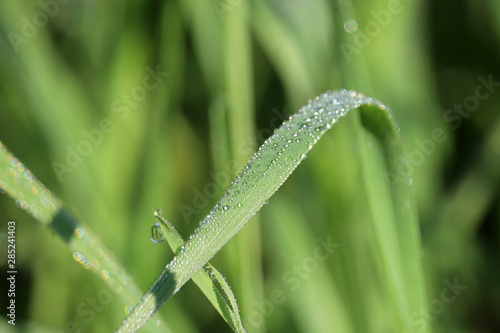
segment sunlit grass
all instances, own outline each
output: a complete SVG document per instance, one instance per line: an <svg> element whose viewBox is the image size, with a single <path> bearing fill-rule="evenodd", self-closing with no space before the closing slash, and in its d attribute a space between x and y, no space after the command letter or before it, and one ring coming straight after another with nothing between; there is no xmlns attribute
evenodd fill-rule
<svg viewBox="0 0 500 333"><path fill-rule="evenodd" d="M357 89L393 107L408 152L424 156L422 163L410 160L411 171L403 177L416 191L424 250L421 254L428 304L407 323L409 332L432 328L435 332L477 331L472 309L486 307L496 287L490 276L494 275L498 213L498 96L495 92L455 131L441 114L474 92L476 82L464 79L464 71L474 78L491 74L479 66L452 64L460 79L446 81L447 90L437 91L434 86L449 73L433 68L428 39L432 36L422 2L401 1L402 11L391 18L351 60L338 48L342 41L351 43L375 21L373 13L388 9L388 1L301 1L283 2L258 0L241 6L237 1L187 0L154 4L147 2L67 2L24 43L14 47L11 32L22 36L26 18L33 23L33 15L42 10L38 3L4 2L0 4L0 140L54 193L77 220L85 222L123 265L140 289L146 290L174 255L149 241L149 227L155 222L150 209L159 207L185 238L192 233L263 139L258 133L270 133L282 120L275 122L273 109L286 110L286 118L310 98L330 89ZM261 211L258 223L248 225L211 262L226 276L241 307L241 317L249 332L270 331L329 332L333 326L357 331L392 332L406 323L394 319L409 314L397 302L417 303L420 290L404 287L395 282L421 278L403 273L415 265L413 256L392 251L399 244L408 245L394 218L381 213L378 200L390 199L392 192L382 189L387 179L381 149L372 133L362 130L359 115L350 114L309 153L308 159ZM88 313L87 297L96 298L106 285L101 276L92 274L76 262L62 241L15 205L7 194L0 195L0 234L9 219L17 221L18 267L27 277L27 295L17 298L25 311L18 320L28 322L30 331L64 331L67 324L74 322L83 331L113 331L126 315L123 302L119 298ZM158 312L173 332L223 331L229 328L195 285L189 283ZM106 118L113 128L63 175L53 168L54 162L66 165L71 151L85 151L86 134L100 128ZM428 306L440 300L445 279L469 286L430 321ZM328 237L339 247L307 275L293 270L307 262L320 243ZM169 74L141 98L139 88L151 67ZM448 137L430 154L424 154L420 144L438 127ZM471 5L469 22L489 22L489 17ZM469 144L478 152L452 165ZM357 32L346 32L343 24L350 19L358 22ZM499 17L496 1L489 1L491 14ZM136 94L129 105L123 96ZM389 205L386 211L402 211Z"/></svg>

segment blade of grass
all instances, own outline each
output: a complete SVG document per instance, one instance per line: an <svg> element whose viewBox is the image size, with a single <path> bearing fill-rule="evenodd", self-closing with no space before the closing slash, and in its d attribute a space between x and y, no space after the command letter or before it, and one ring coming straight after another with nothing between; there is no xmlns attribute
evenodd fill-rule
<svg viewBox="0 0 500 333"><path fill-rule="evenodd" d="M238 6L234 6L230 12L226 13L224 21L224 30L225 84L228 97L229 140L232 160L237 169L231 171L232 176L236 176L237 172L248 161L255 146L254 103L254 82L252 73L251 42L249 27L249 20L250 10L247 2L242 2ZM232 243L227 250L229 254L230 267L235 268L236 284L236 289L241 296L240 301L242 314L249 312L255 302L261 298L264 289L263 284L260 217L256 216L253 224ZM254 333L262 332L264 325L251 331Z"/></svg>
<svg viewBox="0 0 500 333"><path fill-rule="evenodd" d="M220 22L226 17L216 10L214 10L219 2L210 0L184 0L179 3L185 12L189 22L192 33L194 50L196 51L197 58L206 79L206 82L211 92L217 94L221 89L223 85L223 77L219 74L223 72L223 63L219 60L223 59L222 42L221 38L214 38L214 36L222 36L222 28Z"/></svg>
<svg viewBox="0 0 500 333"><path fill-rule="evenodd" d="M108 249L104 245L100 239L94 235L89 227L75 219L71 214L62 207L62 202L58 199L26 168L22 162L9 153L5 146L0 141L0 191L6 193L16 201L16 205L29 213L44 225L50 227L66 244L73 254L73 259L85 268L95 273L116 292L125 304L129 304L139 298L141 294L140 289L131 279L121 264L115 259L115 255ZM167 325L161 321L161 328L169 332ZM158 327L147 326L150 331L158 329Z"/></svg>
<svg viewBox="0 0 500 333"><path fill-rule="evenodd" d="M427 306L421 259L421 248L417 212L411 187L411 180L399 176L398 170L408 165L409 161L403 158L404 149L399 133L399 128L395 122L392 113L387 109L380 113L376 108L366 107L360 107L361 121L364 127L371 131L382 144L388 175L392 175L390 185L392 201L390 207L383 207L384 203L389 203L389 201L381 199L383 193L379 190L387 187L384 185L385 179L383 171L372 167L377 164L371 162L375 158L369 156L367 150L362 150L364 183L366 187L370 210L374 219L374 225L379 244L379 248L385 268L387 287L393 298L394 305L402 329L412 332L416 331L416 327L410 325L410 317ZM361 142L365 142L364 133L359 133ZM428 332L428 327L424 330Z"/></svg>
<svg viewBox="0 0 500 333"><path fill-rule="evenodd" d="M231 171L228 166L230 159L227 124L226 118L227 112L227 107L222 97L217 97L212 103L209 110L209 117L211 153L214 172L223 172L230 175Z"/></svg>
<svg viewBox="0 0 500 333"><path fill-rule="evenodd" d="M231 289L224 278L215 267L208 263L193 276L194 281L223 318L231 327L236 332L246 332L242 324L236 299ZM165 238L173 252L176 253L181 249L185 242L172 224L161 215L161 211L155 209L154 214L158 222L152 229L152 240L156 242L162 242Z"/></svg>
<svg viewBox="0 0 500 333"><path fill-rule="evenodd" d="M287 28L279 17L275 15L269 6L263 1L255 1L255 12L254 27L256 36L282 80L285 87L285 91L290 92L289 99L298 104L306 98L314 94L314 84L311 75L307 69L308 68L304 53L301 46L295 39L292 32Z"/></svg>
<svg viewBox="0 0 500 333"><path fill-rule="evenodd" d="M386 114L391 115L387 108L380 103L354 91L341 90L320 95L303 107L277 130L263 145L233 182L231 187L208 215L178 254L166 267L164 271L129 316L125 320L117 331L128 332L137 330L209 260L223 246L232 238L265 203L291 174L321 136L352 108L357 108L364 104L377 106L377 110L385 115L380 119L393 122ZM382 124L385 130L388 125Z"/></svg>
<svg viewBox="0 0 500 333"><path fill-rule="evenodd" d="M291 206L285 192L280 192L271 200L269 213L273 222L265 226L270 228L273 235L280 235L277 242L279 248L272 252L280 258L275 260L282 263L285 272L295 272L297 266L302 268L308 259L314 259L317 263L317 268L305 270L299 274L291 274L287 276L288 285L279 286L280 290L284 290L285 298L292 299L291 304L297 324L305 332L341 332L345 333L354 332L352 320L344 299L341 298L339 287L333 282L328 270L328 263L338 259L337 252L347 250L335 242L333 249L329 249L332 253L326 251L325 258L318 259L315 251L318 247L317 238L329 243L330 235L317 236L311 231L310 226L301 222L306 219L298 206ZM294 279L299 275L302 281L290 285L291 275ZM285 280L282 275L281 283Z"/></svg>
<svg viewBox="0 0 500 333"><path fill-rule="evenodd" d="M390 305L399 330L413 332L417 329L410 325L410 317L427 307L421 260L422 246L421 248L416 206L412 191L409 187L412 180L397 176L400 170L407 165L408 161L402 158L404 150L399 133L399 128L390 111L381 112L375 108L361 107L360 112L361 123L380 141L385 161L387 173L380 169L381 165L378 146L369 150L365 148L359 150L363 180L375 237L379 272L391 301ZM346 85L372 92L367 62L364 51L353 51L357 35L345 32L341 27L346 21L356 19L352 1L334 1L336 9L334 12L337 23L337 54ZM360 147L365 147L367 140L367 134L359 128L357 135ZM390 174L390 187L391 193L387 193L386 176ZM427 325L423 332L429 332Z"/></svg>

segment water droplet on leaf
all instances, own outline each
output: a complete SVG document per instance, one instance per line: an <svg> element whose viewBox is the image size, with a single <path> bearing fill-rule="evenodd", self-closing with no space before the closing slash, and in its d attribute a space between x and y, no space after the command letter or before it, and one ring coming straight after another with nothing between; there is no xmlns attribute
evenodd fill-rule
<svg viewBox="0 0 500 333"><path fill-rule="evenodd" d="M156 223L151 229L151 241L153 241L155 243L160 243L164 241L165 239L159 223Z"/></svg>
<svg viewBox="0 0 500 333"><path fill-rule="evenodd" d="M344 26L345 31L349 33L353 33L357 31L358 29L358 23L353 19L349 19L345 21Z"/></svg>

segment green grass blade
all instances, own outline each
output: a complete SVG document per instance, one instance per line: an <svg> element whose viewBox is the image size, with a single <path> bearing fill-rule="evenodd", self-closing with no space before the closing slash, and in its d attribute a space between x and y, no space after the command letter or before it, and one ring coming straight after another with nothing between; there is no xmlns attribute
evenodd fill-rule
<svg viewBox="0 0 500 333"><path fill-rule="evenodd" d="M411 318L427 307L421 259L422 250L420 239L416 206L411 186L412 180L400 176L400 171L408 168L408 160L403 158L404 149L399 132L399 127L393 118L392 112L387 109L383 110L362 106L360 110L360 121L376 138L380 145L374 145L373 149L359 149L364 188L371 220L378 272L381 277L387 305L391 310L392 318L389 324L396 331L414 332L416 328L411 325ZM371 93L373 89L365 50L355 49L356 41L360 34L347 33L339 27L336 31L337 40L337 55L343 72L346 85ZM335 1L335 19L340 23L355 19L356 15L352 1ZM370 140L370 134L358 129L357 136L360 147L364 147L364 143ZM420 332L428 332L430 327L426 326ZM390 188L386 184L388 179Z"/></svg>
<svg viewBox="0 0 500 333"><path fill-rule="evenodd" d="M275 69L281 78L287 92L289 92L291 100L298 103L302 100L303 96L311 96L314 92L314 86L310 71L308 71L308 64L301 46L293 36L293 32L286 28L286 26L264 1L255 1L255 13L254 28L256 37L272 63Z"/></svg>
<svg viewBox="0 0 500 333"><path fill-rule="evenodd" d="M139 299L141 292L138 286L130 279L128 274L109 249L107 249L99 238L95 236L87 225L81 223L62 207L62 202L57 198L25 167L23 163L13 156L0 141L0 191L6 193L16 201L16 205L29 213L46 226L50 227L66 244L73 254L73 259L84 268L97 274L122 300L127 305L126 310L130 307L130 300ZM160 321L163 331L170 331L165 323ZM153 331L159 327L147 327Z"/></svg>
<svg viewBox="0 0 500 333"><path fill-rule="evenodd" d="M227 94L227 111L229 143L231 160L236 167L230 171L231 177L236 176L240 169L247 163L256 147L254 139L255 135L254 88L252 42L250 24L246 18L251 15L249 3L243 2L239 5L234 7L232 11L226 14L223 24L224 47L223 51L224 59L224 78ZM257 301L263 296L263 281L261 243L261 228L260 217L256 216L253 223L226 248L226 259L229 266L233 268L230 273L234 278L234 286L241 297L240 303L242 315L246 315ZM263 332L263 326L250 331L253 333Z"/></svg>
<svg viewBox="0 0 500 333"><path fill-rule="evenodd" d="M220 201L201 223L201 225L174 259L169 264L141 301L121 325L118 332L134 331L140 327L174 294L230 240L276 191L306 156L313 146L326 131L352 108L357 108L363 104L380 106L385 109L380 103L354 91L341 90L320 95L302 108L286 122L267 140L237 177Z"/></svg>
<svg viewBox="0 0 500 333"><path fill-rule="evenodd" d="M208 263L204 268L199 270L192 278L207 298L235 332L246 332L242 324L236 299L232 291L227 282L220 272ZM168 220L164 218L159 210L155 210L154 214L158 221L156 225L152 227L152 240L156 242L160 242L166 239L173 252L177 253L185 243L182 237Z"/></svg>
<svg viewBox="0 0 500 333"><path fill-rule="evenodd" d="M427 305L423 277L423 270L421 264L421 253L420 238L416 205L411 187L412 180L400 176L400 170L408 167L409 161L404 158L404 149L397 124L394 120L392 112L386 108L381 109L370 107L360 107L361 123L377 138L382 145L387 171L384 178L379 176L385 171L376 169L375 163L369 163L375 158L368 155L368 151L362 151L364 181L366 188L370 210L374 220L374 225L386 277L387 289L392 298L393 306L399 324L399 328L408 332L412 332L416 329L410 325L412 315L419 313ZM390 193L387 193L388 200L379 199L384 195L381 190L388 179L390 183ZM383 202L391 203L391 207L381 207ZM360 139L364 142L363 133L359 133ZM428 332L428 328L422 331Z"/></svg>
<svg viewBox="0 0 500 333"><path fill-rule="evenodd" d="M38 181L32 173L16 158L12 154L8 152L7 148L0 141L0 189L5 192L15 200L17 206L22 208L39 220L42 224L47 225L51 223L56 211L61 208L61 204L42 183Z"/></svg>
<svg viewBox="0 0 500 333"><path fill-rule="evenodd" d="M297 267L304 267L305 260L312 258L316 261L315 269L305 271L303 279L298 278L302 281L291 289L291 284L285 285L283 274L280 287L291 301L287 305L291 307L294 319L301 332L338 332L349 333L358 332L354 328L346 300L341 295L342 290L336 278L329 274L329 260L334 261L339 260L339 252L346 251L340 243L333 242L333 246L325 252L326 257L322 258L316 257L319 242L328 243L331 236L327 233L320 235L315 234L310 225L301 222L306 219L300 205L289 205L292 199L288 192L282 191L275 196L270 204L274 208L267 211L273 223L269 223L267 231L280 240L275 243L279 247L270 252L277 257L276 261L282 266L278 270L290 273ZM288 279L299 276L293 273L286 278ZM308 259L303 258L305 254L309 254Z"/></svg>

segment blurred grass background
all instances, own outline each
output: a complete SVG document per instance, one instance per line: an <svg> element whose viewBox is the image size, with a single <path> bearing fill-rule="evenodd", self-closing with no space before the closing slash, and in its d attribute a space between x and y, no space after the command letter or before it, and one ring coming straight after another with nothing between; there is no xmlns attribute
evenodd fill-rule
<svg viewBox="0 0 500 333"><path fill-rule="evenodd" d="M166 246L152 244L149 233L154 220L151 208L160 208L185 237L189 235L218 200L234 176L273 129L310 98L325 91L344 88L357 89L390 105L400 126L413 168L404 172L416 191L424 250L422 254L429 307L414 315L411 326L417 331L430 325L434 332L500 332L499 236L500 204L500 95L493 84L489 96L479 101L473 112L449 113L454 107L468 102L485 79L500 80L500 8L496 1L336 1L216 0L80 2L63 0L20 3L9 1L0 3L0 139L80 220L85 221L122 262L145 291L172 257ZM391 308L381 280L356 152L361 145L353 139L352 124L347 117L316 146L307 159L255 218L211 261L227 278L241 306L243 321L249 332L395 332ZM109 304L88 305L88 298L96 298L105 286L98 278L75 263L62 241L17 207L6 194L0 195L0 236L7 232L7 220L17 221L18 323L35 332L103 332L115 329L126 314L117 298ZM189 283L159 312L173 332L225 332L230 330L193 283ZM54 169L54 162L67 165L68 149L82 149L87 133L99 128L106 118L111 126L75 167L62 174ZM298 270L315 252L318 237L340 245L328 258L312 268ZM347 33L341 11L348 7L359 25L357 31ZM429 146L434 129L442 129L447 139ZM154 70L164 72L157 80L145 79ZM451 293L447 282L468 287ZM278 289L284 296L269 305ZM348 54L342 40L357 50ZM381 11L389 12L391 17L381 18ZM0 260L4 275L5 255Z"/></svg>

